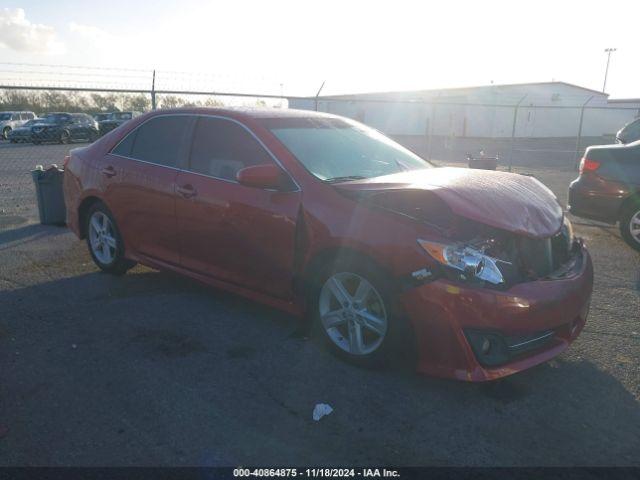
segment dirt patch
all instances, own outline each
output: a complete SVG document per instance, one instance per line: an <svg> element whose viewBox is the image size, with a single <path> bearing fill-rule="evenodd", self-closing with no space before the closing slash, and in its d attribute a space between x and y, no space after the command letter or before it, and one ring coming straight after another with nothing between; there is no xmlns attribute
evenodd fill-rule
<svg viewBox="0 0 640 480"><path fill-rule="evenodd" d="M204 344L199 341L184 334L165 330L137 329L135 335L131 338L132 343L142 344L154 354L158 354L164 357L171 358L180 358L188 356L192 354L206 352L206 348Z"/></svg>

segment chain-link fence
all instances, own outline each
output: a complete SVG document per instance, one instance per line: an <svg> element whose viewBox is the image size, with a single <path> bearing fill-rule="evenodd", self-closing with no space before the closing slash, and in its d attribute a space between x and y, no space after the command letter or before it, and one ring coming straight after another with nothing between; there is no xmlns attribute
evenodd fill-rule
<svg viewBox="0 0 640 480"><path fill-rule="evenodd" d="M320 98L291 101L289 106L314 109L351 117L376 128L428 159L447 162L463 162L468 155L498 156L503 167L519 166L539 168L575 169L586 148L591 145L614 143L619 129L640 116L640 101L623 106L607 105L590 106L586 105L564 106L527 104L473 103L438 101L421 101L345 98Z"/></svg>
<svg viewBox="0 0 640 480"><path fill-rule="evenodd" d="M591 102L593 96L585 100L573 99L573 105L555 105L524 97L516 101L487 103L433 99L376 98L372 96L321 96L309 87L310 94L294 96L284 92L282 83L265 78L250 81L217 75L179 72L164 72L39 65L0 64L0 113L7 118L2 124L0 144L0 212L4 222L36 215L33 187L29 173L36 165L60 164L70 148L94 139L94 135L79 136L38 145L30 138L24 111L42 115L48 112L66 112L104 120L113 112L120 112L122 118L150 110L181 107L262 106L316 110L350 117L376 128L422 156L440 163L464 163L468 155L498 156L500 169L521 168L572 171L588 145L614 143L616 132L624 125L640 115L640 103ZM261 86L258 93L249 87Z"/></svg>
<svg viewBox="0 0 640 480"><path fill-rule="evenodd" d="M250 82L246 79L216 74L110 68L0 63L0 226L37 219L38 214L34 187L30 172L38 165L62 164L65 156L73 148L85 145L126 119L150 110L182 107L259 106L287 108L287 101L283 96L282 85L267 78L252 78ZM33 116L41 117L52 112L68 114L81 123L69 138L56 137L42 141L34 138L28 121ZM250 86L261 85L261 93L251 93Z"/></svg>

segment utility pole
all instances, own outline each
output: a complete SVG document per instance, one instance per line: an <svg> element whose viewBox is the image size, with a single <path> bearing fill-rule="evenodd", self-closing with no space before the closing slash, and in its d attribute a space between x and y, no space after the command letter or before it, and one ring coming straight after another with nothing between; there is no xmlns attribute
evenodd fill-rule
<svg viewBox="0 0 640 480"><path fill-rule="evenodd" d="M611 53L616 51L618 49L614 48L607 48L603 51L608 54L607 55L607 59L605 73L603 87L602 91L605 93L606 86L607 82L608 72L610 63Z"/></svg>
<svg viewBox="0 0 640 480"><path fill-rule="evenodd" d="M156 110L156 102L155 83L156 72L154 68L153 72L152 81L151 96L152 110Z"/></svg>

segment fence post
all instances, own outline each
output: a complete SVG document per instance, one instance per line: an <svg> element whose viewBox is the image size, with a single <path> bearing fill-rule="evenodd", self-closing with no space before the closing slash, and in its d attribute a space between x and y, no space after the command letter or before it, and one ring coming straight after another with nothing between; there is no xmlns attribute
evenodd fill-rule
<svg viewBox="0 0 640 480"><path fill-rule="evenodd" d="M585 109L587 105L594 97L593 95L582 105L580 114L578 131L576 141L576 151L575 155L578 163L580 159L580 145L582 133L584 113Z"/></svg>
<svg viewBox="0 0 640 480"><path fill-rule="evenodd" d="M432 161L432 150L434 131L435 127L436 113L436 109L437 105L434 101L431 106L432 106L432 112L431 117L429 120L428 143L428 147L427 160Z"/></svg>
<svg viewBox="0 0 640 480"><path fill-rule="evenodd" d="M153 72L152 81L151 96L151 100L152 110L156 110L156 101L155 82L156 72L154 68Z"/></svg>
<svg viewBox="0 0 640 480"><path fill-rule="evenodd" d="M515 107L514 112L513 122L511 136L510 154L509 163L509 172L512 172L514 149L515 136L517 120L518 111L520 106L527 96L529 94L525 94L518 102Z"/></svg>
<svg viewBox="0 0 640 480"><path fill-rule="evenodd" d="M318 98L325 84L326 81L327 80L323 81L319 89L316 94L315 99L315 111L318 111Z"/></svg>

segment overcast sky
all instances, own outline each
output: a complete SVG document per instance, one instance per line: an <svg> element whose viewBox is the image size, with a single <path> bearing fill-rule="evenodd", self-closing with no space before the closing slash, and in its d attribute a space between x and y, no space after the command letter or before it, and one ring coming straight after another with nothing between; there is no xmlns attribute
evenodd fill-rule
<svg viewBox="0 0 640 480"><path fill-rule="evenodd" d="M175 84L187 89L204 80L213 90L232 88L262 92L282 88L285 94L314 94L323 80L327 81L324 93L338 93L449 87L560 80L599 90L602 86L606 59L604 47L617 47L611 62L607 91L613 97L640 97L640 0L610 2L546 0L506 1L489 0L420 2L394 1L248 1L156 0L152 2L114 0L95 2L87 0L52 1L2 0L0 10L0 70L5 76L20 70L5 63L60 64L212 73L203 77L168 72ZM140 80L131 72L130 84Z"/></svg>

